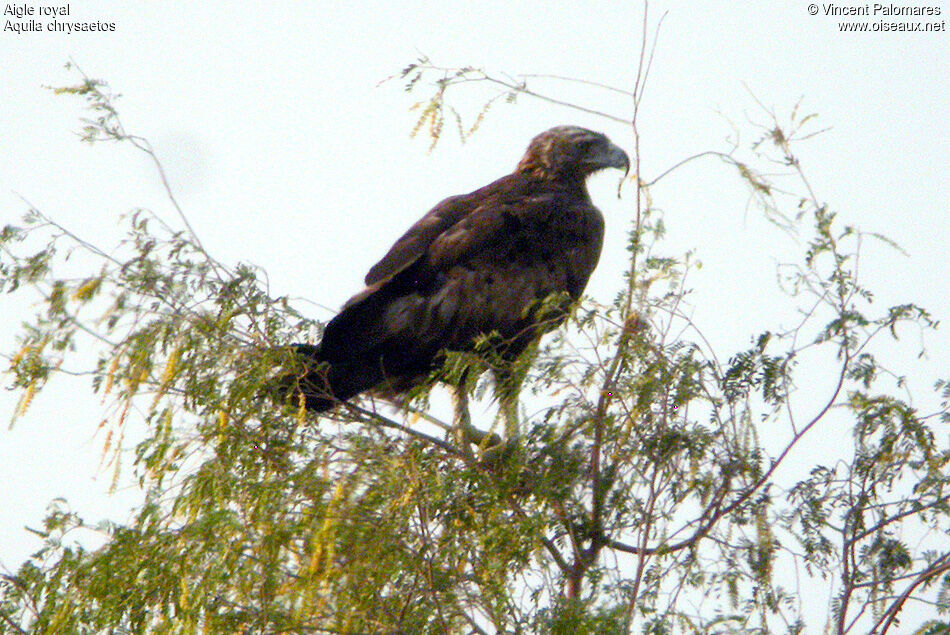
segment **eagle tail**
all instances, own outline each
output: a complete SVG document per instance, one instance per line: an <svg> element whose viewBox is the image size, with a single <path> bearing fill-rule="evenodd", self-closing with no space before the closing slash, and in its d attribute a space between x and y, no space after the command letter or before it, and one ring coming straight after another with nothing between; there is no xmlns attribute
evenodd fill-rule
<svg viewBox="0 0 950 635"><path fill-rule="evenodd" d="M376 365L363 362L359 360L337 360L330 362L323 353L321 347L305 344L298 344L293 347L297 355L303 359L306 365L306 371L297 378L296 385L305 398L305 407L312 412L324 412L377 385L383 380L383 373Z"/></svg>
<svg viewBox="0 0 950 635"><path fill-rule="evenodd" d="M372 285L347 303L338 315L327 324L320 345L298 344L294 346L295 352L305 365L305 372L297 379L297 385L304 396L307 409L316 412L324 412L363 392L383 386L398 392L402 385L401 380L427 374L435 351L433 346L421 347L405 334L415 325L410 316L414 316L419 312L407 309L401 312L397 303L395 313L404 315L398 324L388 323L385 318L392 303L411 302L401 296L403 280L398 277Z"/></svg>

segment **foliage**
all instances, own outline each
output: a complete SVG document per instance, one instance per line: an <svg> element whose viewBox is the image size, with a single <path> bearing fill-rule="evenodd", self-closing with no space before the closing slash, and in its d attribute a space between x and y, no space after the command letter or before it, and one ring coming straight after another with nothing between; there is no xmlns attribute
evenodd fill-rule
<svg viewBox="0 0 950 635"><path fill-rule="evenodd" d="M947 383L940 412L924 415L898 396L874 346L880 338L897 338L903 325L936 326L927 311L910 303L881 309L856 273L862 232L838 224L834 211L815 197L792 150L809 119L794 113L784 126L774 116L742 161L732 152L706 153L731 163L772 220L810 232L802 260L783 268L783 286L803 307L796 326L757 334L722 365L681 309L693 260L659 254L664 224L650 197L652 181L639 177L625 286L611 304L582 303L568 328L549 338L522 367L524 387L517 432L507 436L473 425L464 411L450 424L427 410L426 388L405 407L406 421L385 415L367 400L320 419L271 394L275 370L294 363L281 345L318 336L320 325L303 318L285 298L270 298L262 272L248 265L225 266L207 254L169 190L169 202L184 228L179 230L145 209L127 216L128 237L115 249L104 251L35 209L0 234L0 284L7 293L40 293L42 310L25 326L9 366L21 416L54 373L87 372L104 402L105 451L119 479L124 434L133 425L143 426L131 467L147 498L131 523L98 525L110 538L103 547L88 551L68 538L87 521L58 502L43 523L44 549L0 582L0 632L620 633L799 633L815 610L804 612L789 572L834 591L825 627L836 632L887 631L910 599L932 602L945 615L950 594L947 494L949 449L938 432L948 422ZM147 142L125 131L104 84L84 77L80 85L58 91L86 98L95 117L86 122L85 139L131 143L154 159ZM852 430L832 463L807 465L809 433L830 425ZM753 165L784 164L807 195L786 195ZM421 121L441 116L452 83L438 79ZM817 359L834 370L831 384L806 385L801 367ZM70 275L63 255L81 253L92 272ZM414 91L429 85L423 63L406 70ZM492 361L450 357L445 373ZM916 632L939 632L946 624L932 619ZM643 61L634 98L639 103L648 62ZM98 357L82 371L70 369L92 351Z"/></svg>

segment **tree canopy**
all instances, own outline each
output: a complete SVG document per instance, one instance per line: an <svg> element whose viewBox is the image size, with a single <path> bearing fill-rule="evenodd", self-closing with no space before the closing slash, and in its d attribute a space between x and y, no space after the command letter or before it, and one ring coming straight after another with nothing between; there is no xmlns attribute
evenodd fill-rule
<svg viewBox="0 0 950 635"><path fill-rule="evenodd" d="M929 606L933 616L910 625L920 633L943 632L950 588L947 425L950 383L937 383L935 411L922 413L901 394L901 381L880 358L878 342L936 327L928 311L910 302L881 308L858 273L862 241L880 237L840 223L833 208L814 192L794 151L814 128L814 118L795 109L785 121L764 108L759 137L749 146L691 156L725 161L748 187L751 199L777 226L798 231L804 246L797 262L783 263L779 283L799 307L792 325L750 334L748 348L723 356L712 350L681 306L699 266L691 256L663 253L664 221L650 189L660 178L640 174L637 113L650 58L644 56L628 119L635 179L621 189L632 209L623 285L609 304L584 298L566 328L550 336L518 365L524 384L516 431L458 412L448 419L429 409L429 381L398 411L367 399L315 417L301 403L271 398L275 371L293 362L283 344L318 337L322 327L284 298L270 296L265 273L251 265L222 263L206 251L169 188L170 221L146 209L128 214L126 239L117 247L98 245L36 208L0 232L0 285L5 293L39 294L41 309L24 328L8 362L21 416L55 373L87 374L103 403L104 453L116 472L132 470L147 498L129 523L95 522L56 504L42 524L43 549L0 579L0 632L609 633L803 632L806 626L839 632L893 632L913 601ZM471 77L489 77L500 90L462 131L472 133L494 100L547 96L476 69L439 69L422 59L402 73L411 91L432 90L420 103L419 131L437 142L452 114L451 90ZM79 84L56 91L84 98L92 114L83 130L84 141L129 143L151 157L166 188L163 170L147 141L125 130L106 84L84 77ZM847 431L832 463L811 463L807 446L814 430L831 424ZM442 377L492 362L483 353L449 355ZM68 539L71 531L92 525L109 535L104 547L89 549ZM123 434L134 420L146 429L129 467L122 464ZM816 622L814 606L802 606L802 588L819 586L831 600ZM768 173L778 164L797 181L797 189L778 188ZM832 381L811 382L806 371L819 359ZM91 267L79 276L63 260L76 253ZM487 377L470 386L476 398L485 396Z"/></svg>

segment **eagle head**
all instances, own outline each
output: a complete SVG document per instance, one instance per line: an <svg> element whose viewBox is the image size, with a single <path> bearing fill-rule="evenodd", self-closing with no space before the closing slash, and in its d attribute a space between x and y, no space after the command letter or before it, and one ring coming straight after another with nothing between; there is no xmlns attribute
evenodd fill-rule
<svg viewBox="0 0 950 635"><path fill-rule="evenodd" d="M630 164L628 155L620 148L614 144L603 134L575 126L560 126L549 129L533 138L524 156L518 165L517 172L545 179L577 179L582 180L596 171L610 167L621 169L627 174Z"/></svg>

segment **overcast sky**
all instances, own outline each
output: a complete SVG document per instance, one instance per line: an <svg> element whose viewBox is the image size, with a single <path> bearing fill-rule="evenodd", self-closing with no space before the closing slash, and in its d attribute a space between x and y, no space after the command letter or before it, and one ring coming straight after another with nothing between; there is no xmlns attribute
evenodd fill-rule
<svg viewBox="0 0 950 635"><path fill-rule="evenodd" d="M135 207L148 207L172 219L157 179L144 159L124 146L80 144L74 133L83 114L79 100L44 89L78 81L64 66L69 59L122 94L118 106L128 129L153 141L183 206L208 250L225 262L250 261L268 271L274 293L303 297L330 309L313 308L314 317L325 318L359 288L364 273L417 217L447 195L470 191L512 170L532 136L553 125L572 123L601 130L630 150L630 132L624 125L526 98L492 107L480 131L463 145L450 135L430 154L425 140L408 138L416 115L409 107L424 94L406 94L398 81L379 83L423 54L441 66L469 65L504 74L539 73L583 78L630 89L636 69L643 11L640 2L257 2L124 2L71 2L66 22L114 23L114 30L84 33L0 32L0 225L16 221L26 209L19 196L105 247L116 241L118 215ZM784 115L802 98L801 110L820 114L814 129L831 128L798 149L813 186L846 223L888 235L903 247L907 256L870 245L862 274L882 304L915 300L945 320L950 314L946 280L949 269L950 39L946 30L950 4L940 0L918 3L941 10L942 31L842 33L843 18L810 14L808 1L777 2L651 2L651 21L666 12L641 115L643 177L649 179L688 155L707 150L727 150L737 128L744 148L756 137L755 122L768 123L753 97ZM731 168L701 160L663 180L653 193L667 220L666 254L694 250L705 266L693 276L692 314L724 356L748 343L747 335L781 324L783 306L774 287L776 263L795 254L797 246L763 220ZM129 489L107 496L110 475L97 469L102 439L93 437L100 416L86 380L56 382L11 430L0 429L0 562L13 569L38 543L22 527L39 524L48 501L62 495L87 518L124 520L138 493ZM615 175L603 175L592 183L592 195L607 217L608 243L587 292L601 301L610 301L625 261L624 238L631 219L631 188L617 201ZM928 358L916 360L913 346L900 361L924 388L950 365L945 331L927 338ZM629 117L629 100L573 84L535 83L536 89ZM0 299L0 348L9 353L18 321L31 309L5 296ZM488 86L471 86L459 103L466 117L492 94ZM16 399L0 392L0 420L8 420ZM872 25L890 17L851 19ZM52 18L33 16L44 29ZM30 18L2 18L23 26Z"/></svg>

